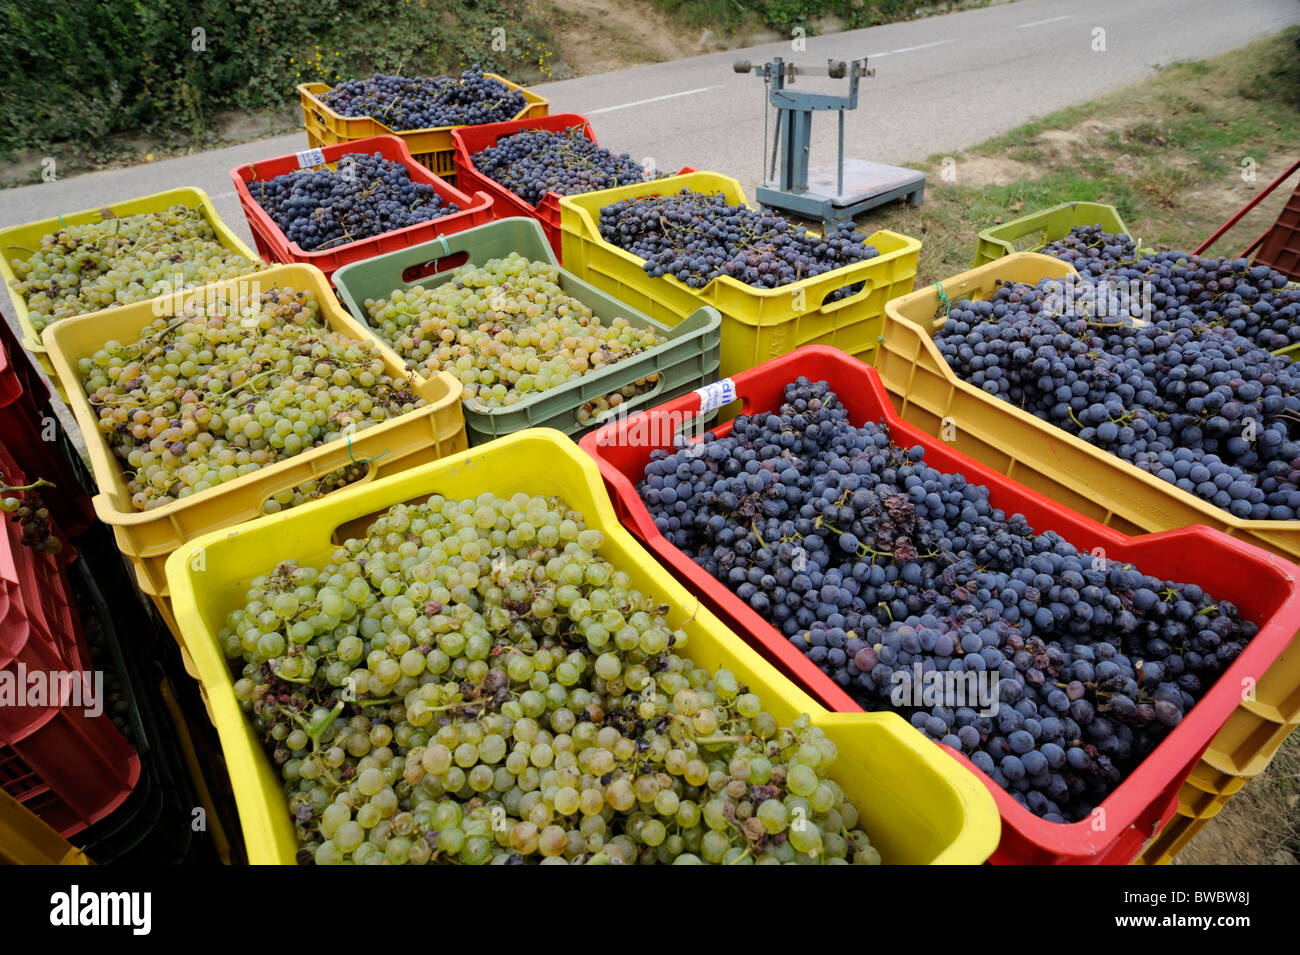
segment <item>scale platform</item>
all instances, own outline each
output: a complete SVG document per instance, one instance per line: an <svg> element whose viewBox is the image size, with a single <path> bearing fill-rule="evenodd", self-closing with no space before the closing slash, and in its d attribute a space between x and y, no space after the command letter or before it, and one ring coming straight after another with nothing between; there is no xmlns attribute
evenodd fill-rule
<svg viewBox="0 0 1300 955"><path fill-rule="evenodd" d="M799 193L783 191L767 184L757 187L755 199L763 205L829 223L843 221L872 208L904 198L912 205L920 205L924 197L925 174L917 170L853 158L843 161L843 191L838 191L837 164L831 164L809 168L808 173L808 191Z"/></svg>

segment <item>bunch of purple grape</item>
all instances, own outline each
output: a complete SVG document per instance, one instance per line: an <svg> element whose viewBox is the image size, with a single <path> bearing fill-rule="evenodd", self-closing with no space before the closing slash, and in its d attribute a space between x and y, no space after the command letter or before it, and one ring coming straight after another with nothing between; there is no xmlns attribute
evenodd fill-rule
<svg viewBox="0 0 1300 955"><path fill-rule="evenodd" d="M444 202L431 184L412 181L404 164L384 159L381 153L342 156L335 169L296 170L267 180L248 183L250 193L287 237L307 251L324 250L438 218L461 210L455 203Z"/></svg>
<svg viewBox="0 0 1300 955"><path fill-rule="evenodd" d="M524 94L485 74L476 64L458 77L403 77L377 73L370 78L344 81L323 94L322 103L341 115L351 117L370 117L397 131L460 125L475 125L505 121L517 117L527 105Z"/></svg>
<svg viewBox="0 0 1300 955"><path fill-rule="evenodd" d="M1159 579L1128 565L1087 554L1052 531L1036 533L1021 514L1009 515L992 504L988 488L926 465L923 449L894 446L887 429L869 422L857 427L827 383L801 378L786 387L779 411L738 417L730 434L670 452L654 451L638 490L661 533L768 621L867 710L898 710L921 732L964 753L1032 813L1061 824L1083 819L1158 745L1257 632L1258 627L1196 585ZM988 690L932 705L903 692L919 671Z"/></svg>
<svg viewBox="0 0 1300 955"><path fill-rule="evenodd" d="M778 215L740 205L732 207L722 194L704 194L685 189L673 195L630 198L601 208L599 230L603 239L644 259L644 270L653 277L672 276L692 288L703 288L715 278L725 275L757 288L776 288L877 256L879 251L865 242L848 221L826 236L813 235ZM826 301L838 300L860 290L861 282L835 291Z"/></svg>
<svg viewBox="0 0 1300 955"><path fill-rule="evenodd" d="M579 126L561 132L542 130L525 130L499 139L496 144L473 155L472 160L476 169L533 205L537 205L548 192L571 195L646 181L644 168L627 154L616 154L588 140Z"/></svg>

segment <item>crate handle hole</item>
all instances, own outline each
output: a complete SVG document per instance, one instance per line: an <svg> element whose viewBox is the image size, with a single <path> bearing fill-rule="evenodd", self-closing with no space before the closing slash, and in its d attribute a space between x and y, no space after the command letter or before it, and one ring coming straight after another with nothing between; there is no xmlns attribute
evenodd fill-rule
<svg viewBox="0 0 1300 955"><path fill-rule="evenodd" d="M333 484L344 475L340 474L348 465L318 475L313 478L285 488L279 488L267 494L263 500L260 509L263 513L275 513L295 506L291 502L277 501L280 507L269 512L265 510L267 504L275 500L278 495L287 494L291 496L296 492L301 491L309 484L322 481ZM370 482L378 476L380 465L377 458L366 461L357 461L357 465L364 467L364 473L344 483L338 483L322 494L315 487L303 493L314 495L306 497L302 503L308 503L335 490L359 486Z"/></svg>
<svg viewBox="0 0 1300 955"><path fill-rule="evenodd" d="M383 506L367 514L342 522L331 531L330 542L336 546L341 546L350 538L360 539L365 537L367 529L379 518L392 508L400 504L408 506L418 506L424 504L431 497L442 493L437 488L408 499Z"/></svg>
<svg viewBox="0 0 1300 955"><path fill-rule="evenodd" d="M828 288L819 306L828 311L844 307L850 303L865 298L875 288L875 283L870 279L857 278L841 286L834 288Z"/></svg>
<svg viewBox="0 0 1300 955"><path fill-rule="evenodd" d="M402 273L402 280L406 283L412 283L424 278L457 268L468 261L469 255L467 251L459 251L448 256L433 259L407 267Z"/></svg>
<svg viewBox="0 0 1300 955"><path fill-rule="evenodd" d="M648 391L632 397L622 399L618 405L610 408L599 416L585 421L580 417L580 413L585 404L574 410L574 419L581 427L595 429L624 417L629 417L653 402L666 387L664 373L654 372L658 379ZM588 403L599 399L593 397Z"/></svg>

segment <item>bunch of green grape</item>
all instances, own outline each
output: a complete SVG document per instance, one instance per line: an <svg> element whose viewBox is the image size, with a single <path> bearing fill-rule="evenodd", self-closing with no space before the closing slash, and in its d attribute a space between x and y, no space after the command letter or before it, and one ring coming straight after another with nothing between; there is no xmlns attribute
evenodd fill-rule
<svg viewBox="0 0 1300 955"><path fill-rule="evenodd" d="M213 303L188 302L181 314L157 318L129 342L110 341L79 365L84 390L99 415L99 428L123 466L133 505L143 511L188 497L281 460L424 406L405 380L391 378L373 343L361 342L329 327L312 292L285 287Z"/></svg>
<svg viewBox="0 0 1300 955"><path fill-rule="evenodd" d="M266 266L222 245L201 209L175 205L162 212L106 219L97 223L70 226L43 236L29 257L11 262L17 280L10 282L14 290L23 296L34 328L39 332L57 320L143 300L257 271Z"/></svg>
<svg viewBox="0 0 1300 955"><path fill-rule="evenodd" d="M667 607L598 555L605 538L557 498L482 495L469 501L433 496L423 504L395 506L374 520L363 539L348 539L321 569L285 562L252 581L245 605L230 613L218 639L236 671L234 689L282 776L304 863L671 864L880 863L853 806L832 777L837 747L803 715L784 728L730 671L701 668L684 655L688 634L667 622Z"/></svg>
<svg viewBox="0 0 1300 955"><path fill-rule="evenodd" d="M487 409L507 407L652 348L666 341L654 328L637 328L620 316L606 324L586 306L560 289L557 267L512 253L479 266L463 265L436 287L417 286L393 291L387 299L368 299L364 302L372 328L414 368L434 373L447 370L463 384L463 396L470 406Z"/></svg>

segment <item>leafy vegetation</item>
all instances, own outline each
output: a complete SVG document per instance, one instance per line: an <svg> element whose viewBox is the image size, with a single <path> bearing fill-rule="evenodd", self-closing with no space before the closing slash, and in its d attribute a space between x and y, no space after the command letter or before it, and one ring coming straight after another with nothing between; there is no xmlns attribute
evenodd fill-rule
<svg viewBox="0 0 1300 955"><path fill-rule="evenodd" d="M988 0L928 2L915 0L652 0L677 19L693 26L703 26L730 31L758 26L774 29L788 34L798 26L813 34L812 23L819 18L834 17L841 21L844 29L857 29L911 18L917 15L939 13L984 4Z"/></svg>
<svg viewBox="0 0 1300 955"><path fill-rule="evenodd" d="M525 0L240 0L104 0L71 4L51 4L41 0L7 0L0 9L0 153L70 140L92 140L125 130L180 130L200 133L207 117L218 110L278 105L294 97L295 83L351 77L372 72L445 73L476 62L487 70L505 74L525 68L545 74L550 57L547 28Z"/></svg>

